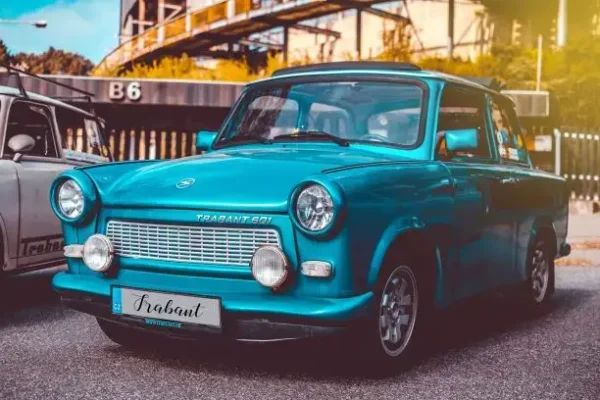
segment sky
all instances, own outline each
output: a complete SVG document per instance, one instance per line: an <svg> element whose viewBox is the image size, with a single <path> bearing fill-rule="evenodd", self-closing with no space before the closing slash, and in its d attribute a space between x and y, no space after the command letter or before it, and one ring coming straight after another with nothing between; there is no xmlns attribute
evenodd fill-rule
<svg viewBox="0 0 600 400"><path fill-rule="evenodd" d="M40 53L52 46L58 49L79 53L97 63L117 45L118 39L119 15L119 0L0 0L0 20L4 19L13 20L47 20L48 26L44 29L38 29L29 25L21 25L9 24L0 22L0 37L8 47L11 53L26 52Z"/></svg>

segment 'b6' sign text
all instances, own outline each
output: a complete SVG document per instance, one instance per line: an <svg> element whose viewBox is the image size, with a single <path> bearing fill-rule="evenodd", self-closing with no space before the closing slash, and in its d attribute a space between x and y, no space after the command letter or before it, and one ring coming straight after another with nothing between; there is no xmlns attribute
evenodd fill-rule
<svg viewBox="0 0 600 400"><path fill-rule="evenodd" d="M113 81L109 83L109 96L110 100L117 101L121 101L126 99L130 101L138 101L142 98L141 86L139 82L131 82Z"/></svg>

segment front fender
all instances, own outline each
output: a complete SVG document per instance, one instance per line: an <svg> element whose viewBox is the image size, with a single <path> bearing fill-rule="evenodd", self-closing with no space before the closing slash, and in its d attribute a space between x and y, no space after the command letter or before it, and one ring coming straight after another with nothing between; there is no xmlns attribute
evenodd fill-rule
<svg viewBox="0 0 600 400"><path fill-rule="evenodd" d="M393 244L401 235L416 231L425 233L425 223L416 217L400 217L392 222L383 233L374 251L368 274L368 285L371 289L375 287L380 272L383 265L386 254Z"/></svg>
<svg viewBox="0 0 600 400"><path fill-rule="evenodd" d="M426 239L429 243L423 243L423 246L427 246L429 251L434 252L431 255L435 265L435 280L433 284L434 296L434 301L437 306L443 306L447 304L449 299L445 283L446 275L442 263L440 248L433 238L431 238L431 233L425 223L417 217L411 217L407 218L398 218L385 230L376 248L369 268L368 279L368 287L372 290L375 288L381 271L384 266L385 257L395 244L400 239L404 236L413 235Z"/></svg>

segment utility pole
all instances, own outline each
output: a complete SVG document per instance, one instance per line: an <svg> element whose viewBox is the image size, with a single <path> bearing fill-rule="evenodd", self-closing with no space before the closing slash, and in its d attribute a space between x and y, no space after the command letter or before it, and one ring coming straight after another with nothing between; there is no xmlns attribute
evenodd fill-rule
<svg viewBox="0 0 600 400"><path fill-rule="evenodd" d="M455 13L455 0L449 0L448 19L448 57L453 60L454 50L454 35Z"/></svg>
<svg viewBox="0 0 600 400"><path fill-rule="evenodd" d="M538 37L538 49L537 68L536 89L536 91L540 91L541 89L542 72L543 50L543 36L540 34Z"/></svg>
<svg viewBox="0 0 600 400"><path fill-rule="evenodd" d="M557 21L557 47L561 48L565 46L567 38L567 0L559 0L559 11Z"/></svg>

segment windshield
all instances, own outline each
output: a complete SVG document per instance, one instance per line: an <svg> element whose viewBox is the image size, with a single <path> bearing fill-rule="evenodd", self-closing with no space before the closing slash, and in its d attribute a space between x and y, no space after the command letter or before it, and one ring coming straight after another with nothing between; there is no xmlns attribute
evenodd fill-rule
<svg viewBox="0 0 600 400"><path fill-rule="evenodd" d="M66 158L74 160L94 163L110 161L110 153L103 137L103 130L98 120L89 117L84 114L76 112L67 108L56 107L56 118L61 137L63 152Z"/></svg>
<svg viewBox="0 0 600 400"><path fill-rule="evenodd" d="M313 139L318 140L341 138L348 142L362 142L391 145L406 148L414 146L419 143L423 103L423 88L415 83L403 83L376 81L336 81L273 85L250 88L242 97L216 143L217 146L246 141L267 142L282 140L290 140Z"/></svg>

